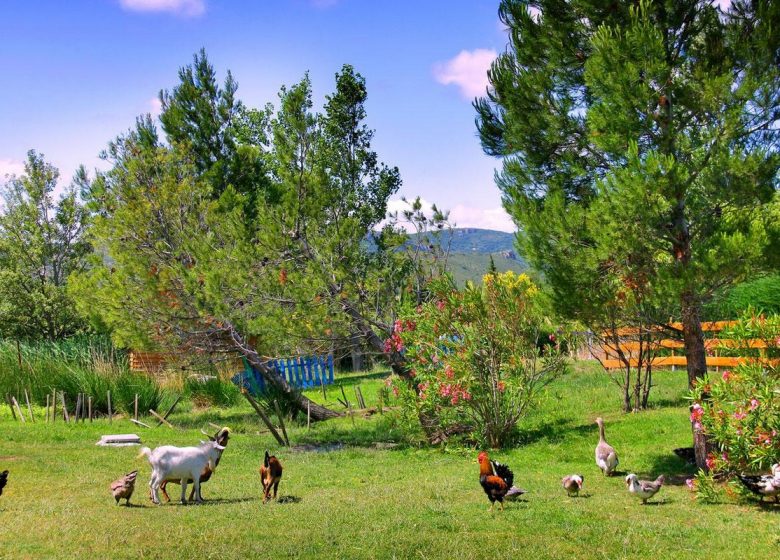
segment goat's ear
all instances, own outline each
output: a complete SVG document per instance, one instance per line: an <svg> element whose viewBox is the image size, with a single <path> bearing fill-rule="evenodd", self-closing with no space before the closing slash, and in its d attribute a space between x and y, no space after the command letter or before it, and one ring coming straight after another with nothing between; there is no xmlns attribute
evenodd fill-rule
<svg viewBox="0 0 780 560"><path fill-rule="evenodd" d="M221 451L225 449L227 448L225 447L220 445L215 442L214 443L214 448Z"/></svg>

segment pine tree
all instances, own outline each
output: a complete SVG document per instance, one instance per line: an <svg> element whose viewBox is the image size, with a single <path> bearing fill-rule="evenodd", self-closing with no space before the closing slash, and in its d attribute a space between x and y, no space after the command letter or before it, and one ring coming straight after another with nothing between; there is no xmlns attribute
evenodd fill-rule
<svg viewBox="0 0 780 560"><path fill-rule="evenodd" d="M509 30L510 46L492 65L488 95L475 102L478 129L485 152L504 159L499 181L506 207L519 225L521 251L549 284L559 311L568 316L592 321L620 303L618 297L628 289L641 295L633 311L657 316L673 303L681 319L690 386L706 373L705 349L700 321L702 304L717 290L770 263L765 256L778 251L775 226L769 221L779 165L780 69L780 4L766 0L735 1L726 15L705 0L606 3L589 0L503 0L499 16ZM697 461L703 466L705 449L697 436Z"/></svg>

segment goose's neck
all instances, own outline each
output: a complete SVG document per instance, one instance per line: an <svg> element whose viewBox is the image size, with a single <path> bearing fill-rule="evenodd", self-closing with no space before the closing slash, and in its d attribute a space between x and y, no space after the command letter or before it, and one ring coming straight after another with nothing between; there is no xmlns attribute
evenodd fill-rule
<svg viewBox="0 0 780 560"><path fill-rule="evenodd" d="M605 434L604 427L603 423L599 423L599 434L600 442L605 442Z"/></svg>

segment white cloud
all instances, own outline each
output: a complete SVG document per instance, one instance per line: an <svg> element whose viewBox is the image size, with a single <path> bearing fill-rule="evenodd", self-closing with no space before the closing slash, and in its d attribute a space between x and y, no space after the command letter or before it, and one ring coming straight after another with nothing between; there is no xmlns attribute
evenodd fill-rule
<svg viewBox="0 0 780 560"><path fill-rule="evenodd" d="M488 82L487 72L497 55L494 50L482 49L476 49L472 51L463 50L452 59L443 63L435 64L433 71L435 79L440 83L446 85L456 84L460 89L462 96L468 100L478 96L484 95Z"/></svg>
<svg viewBox="0 0 780 560"><path fill-rule="evenodd" d="M197 17L203 15L206 10L206 0L119 0L120 4L122 8L129 11L146 12L168 12L177 15L188 17Z"/></svg>
<svg viewBox="0 0 780 560"><path fill-rule="evenodd" d="M492 208L479 208L461 204L457 204L449 210L449 222L453 227L464 228L470 228L489 229L508 232L515 232L517 228L510 217L502 207ZM402 211L411 209L410 202L399 199L388 200L388 212L398 212L400 217ZM431 217L431 203L421 198L422 208L427 217ZM408 231L411 225L404 223L397 224Z"/></svg>
<svg viewBox="0 0 780 560"><path fill-rule="evenodd" d="M162 103L158 97L154 97L148 100L148 111L153 118L157 118L161 114L162 110Z"/></svg>
<svg viewBox="0 0 780 560"><path fill-rule="evenodd" d="M18 176L24 173L24 163L14 160L0 158L0 182L5 182L7 176L14 175Z"/></svg>
<svg viewBox="0 0 780 560"><path fill-rule="evenodd" d="M478 208L467 206L459 203L450 210L450 221L460 228L473 228L488 229L509 232L515 232L517 229L511 218L502 207L492 208Z"/></svg>
<svg viewBox="0 0 780 560"><path fill-rule="evenodd" d="M732 1L730 0L712 0L711 3L721 9L721 11L725 12L730 8Z"/></svg>

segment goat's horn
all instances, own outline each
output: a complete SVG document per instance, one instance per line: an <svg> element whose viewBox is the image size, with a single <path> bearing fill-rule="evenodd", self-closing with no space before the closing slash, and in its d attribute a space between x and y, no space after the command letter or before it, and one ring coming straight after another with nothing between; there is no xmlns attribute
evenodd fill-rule
<svg viewBox="0 0 780 560"><path fill-rule="evenodd" d="M202 429L201 428L201 433L206 436L209 440L214 441L215 441L215 438L213 437Z"/></svg>

